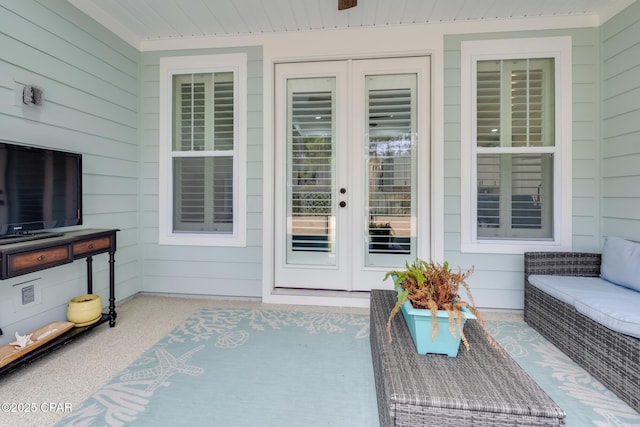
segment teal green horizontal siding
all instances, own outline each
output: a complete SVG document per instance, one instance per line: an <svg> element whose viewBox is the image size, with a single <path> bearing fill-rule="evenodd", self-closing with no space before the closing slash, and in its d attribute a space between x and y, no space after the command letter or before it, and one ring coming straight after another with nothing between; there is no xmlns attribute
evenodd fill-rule
<svg viewBox="0 0 640 427"><path fill-rule="evenodd" d="M9 1L1 0L0 8L0 140L83 153L83 195L84 227L119 228L116 261L116 298L120 300L140 291L139 238L138 78L139 52L88 17L64 0L31 0ZM6 334L0 338L0 345L12 336L12 330L29 331L51 321L66 319L66 302L72 297L86 292L86 266L83 261L4 281L0 287L0 326ZM25 84L40 86L44 92L44 102L40 108L30 108L14 102L14 93ZM94 291L108 299L108 257L98 255L94 261ZM15 291L24 280L34 280L39 299L32 305L23 306Z"/></svg>
<svg viewBox="0 0 640 427"><path fill-rule="evenodd" d="M261 297L262 291L262 206L263 202L262 185L263 131L262 116L263 110L262 47L244 47L236 48L149 52L142 53L141 79L141 182L142 194L144 291L152 292ZM247 73L248 102L247 141L247 247L218 247L158 245L159 136L162 131L159 121L159 65L161 57L170 56L224 54L244 51L248 56Z"/></svg>
<svg viewBox="0 0 640 427"><path fill-rule="evenodd" d="M640 240L640 104L638 100L640 96L640 2L636 1L624 11L604 24L602 28L603 118L602 158L603 222L603 236L614 235L634 240Z"/></svg>

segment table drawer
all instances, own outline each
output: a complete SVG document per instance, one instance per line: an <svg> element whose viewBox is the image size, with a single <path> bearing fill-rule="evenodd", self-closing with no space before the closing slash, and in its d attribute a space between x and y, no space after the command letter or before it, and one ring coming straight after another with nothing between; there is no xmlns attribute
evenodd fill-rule
<svg viewBox="0 0 640 427"><path fill-rule="evenodd" d="M8 255L8 261L7 265L8 269L7 274L10 276L18 275L72 262L72 257L69 245L62 245L49 248L20 253L12 254Z"/></svg>
<svg viewBox="0 0 640 427"><path fill-rule="evenodd" d="M76 257L80 256L84 254L91 253L95 251L107 249L111 247L111 238L108 236L104 236L106 237L97 238L78 242L73 244L73 252Z"/></svg>

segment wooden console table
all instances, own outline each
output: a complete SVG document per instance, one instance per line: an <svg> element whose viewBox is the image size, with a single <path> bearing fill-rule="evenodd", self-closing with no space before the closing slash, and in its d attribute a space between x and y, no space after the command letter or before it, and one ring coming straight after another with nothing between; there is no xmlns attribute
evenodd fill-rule
<svg viewBox="0 0 640 427"><path fill-rule="evenodd" d="M45 237L32 240L0 242L0 279L2 280L70 263L80 259L86 259L87 265L87 293L93 293L93 256L104 253L109 253L109 299L108 312L103 314L99 321L86 327L77 327L46 344L26 354L22 357L0 368L0 375L25 364L43 355L64 344L78 335L108 321L111 327L115 326L117 314L115 308L115 282L114 277L115 267L116 235L117 229L83 229L61 233L43 234Z"/></svg>

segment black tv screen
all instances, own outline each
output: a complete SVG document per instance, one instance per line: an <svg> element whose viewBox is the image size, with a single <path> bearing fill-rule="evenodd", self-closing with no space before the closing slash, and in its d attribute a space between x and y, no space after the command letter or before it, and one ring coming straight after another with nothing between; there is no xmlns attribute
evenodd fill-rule
<svg viewBox="0 0 640 427"><path fill-rule="evenodd" d="M12 144L0 141L0 235L26 234L33 230L49 229L82 224L82 154Z"/></svg>

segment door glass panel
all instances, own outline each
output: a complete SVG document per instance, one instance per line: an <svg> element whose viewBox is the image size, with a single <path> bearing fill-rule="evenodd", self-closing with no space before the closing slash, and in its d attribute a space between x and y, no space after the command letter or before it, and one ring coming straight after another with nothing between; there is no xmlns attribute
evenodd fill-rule
<svg viewBox="0 0 640 427"><path fill-rule="evenodd" d="M335 158L335 78L300 78L287 81L287 204L288 229L287 234L287 264L298 264L335 265L335 240L336 236L334 192Z"/></svg>
<svg viewBox="0 0 640 427"><path fill-rule="evenodd" d="M367 76L365 85L366 91L366 132L368 136L366 140L367 165L365 169L367 186L366 192L367 196L366 211L367 217L368 241L365 248L365 266L393 265L397 263L397 256L408 259L415 253L416 233L415 227L416 133L416 75L412 74Z"/></svg>

